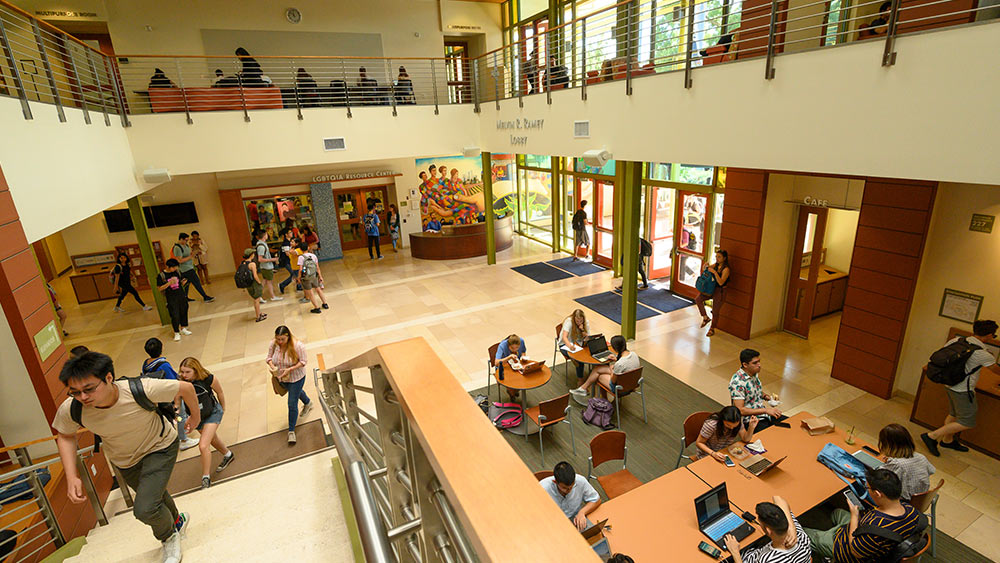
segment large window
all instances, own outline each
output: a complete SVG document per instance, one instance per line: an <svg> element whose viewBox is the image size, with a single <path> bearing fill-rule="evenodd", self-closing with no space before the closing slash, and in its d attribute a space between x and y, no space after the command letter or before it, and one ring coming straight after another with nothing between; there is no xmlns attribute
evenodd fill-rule
<svg viewBox="0 0 1000 563"><path fill-rule="evenodd" d="M742 0L707 0L695 4L694 21L694 47L696 51L715 45L721 36L734 33L739 27L741 18Z"/></svg>
<svg viewBox="0 0 1000 563"><path fill-rule="evenodd" d="M658 163L654 162L649 164L647 176L649 179L701 185L706 186L713 186L715 168L711 166L681 164L673 163Z"/></svg>
<svg viewBox="0 0 1000 563"><path fill-rule="evenodd" d="M527 236L552 244L552 175L550 171L546 171L523 168L519 168L519 215L521 232Z"/></svg>
<svg viewBox="0 0 1000 563"><path fill-rule="evenodd" d="M609 176L614 176L616 172L616 164L614 160L610 160L603 167L595 167L587 165L582 158L575 158L575 171L581 173L602 175Z"/></svg>

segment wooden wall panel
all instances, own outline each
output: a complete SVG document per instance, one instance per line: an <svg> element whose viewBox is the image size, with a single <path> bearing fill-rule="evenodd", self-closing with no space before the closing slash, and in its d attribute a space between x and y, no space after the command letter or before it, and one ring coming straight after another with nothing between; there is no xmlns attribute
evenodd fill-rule
<svg viewBox="0 0 1000 563"><path fill-rule="evenodd" d="M240 190L235 189L231 190L219 190L219 195L231 251L234 267L238 267L239 263L243 260L242 253L250 244L246 217Z"/></svg>
<svg viewBox="0 0 1000 563"><path fill-rule="evenodd" d="M884 398L891 396L896 371L934 201L936 183L897 180L867 179L865 187L844 307L831 376Z"/></svg>
<svg viewBox="0 0 1000 563"><path fill-rule="evenodd" d="M720 246L729 253L730 265L730 280L727 286L726 304L721 310L718 328L742 339L749 339L760 251L760 246L768 173L764 171L729 168L727 176L720 241Z"/></svg>

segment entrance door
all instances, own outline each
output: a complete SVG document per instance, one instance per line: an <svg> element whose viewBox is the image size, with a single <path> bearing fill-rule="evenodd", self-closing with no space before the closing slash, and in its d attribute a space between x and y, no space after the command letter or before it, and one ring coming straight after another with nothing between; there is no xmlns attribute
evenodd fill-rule
<svg viewBox="0 0 1000 563"><path fill-rule="evenodd" d="M655 187L652 193L652 200L655 205L653 212L652 223L649 240L653 249L653 254L650 259L649 272L649 279L663 278L670 276L674 241L674 233L676 190L671 188Z"/></svg>
<svg viewBox="0 0 1000 563"><path fill-rule="evenodd" d="M471 84L468 41L450 39L445 41L445 61L450 104L471 102Z"/></svg>
<svg viewBox="0 0 1000 563"><path fill-rule="evenodd" d="M342 190L338 190L334 192L341 243L343 250L348 250L362 248L367 245L361 218L368 212L367 202L369 198L373 200L373 208L381 220L380 233L383 237L387 233L386 226L386 215L385 211L386 191L384 187L368 187Z"/></svg>
<svg viewBox="0 0 1000 563"><path fill-rule="evenodd" d="M799 211L798 225L790 270L783 329L789 332L807 338L813 313L819 269L823 261L822 252L828 212L827 208L803 207Z"/></svg>
<svg viewBox="0 0 1000 563"><path fill-rule="evenodd" d="M703 268L703 261L707 224L708 195L694 192L679 191L680 204L677 208L677 230L679 234L676 249L676 262L673 268L671 280L671 290L681 295L693 298L699 294L695 287L695 283Z"/></svg>
<svg viewBox="0 0 1000 563"><path fill-rule="evenodd" d="M588 221L587 229L590 236L593 262L608 268L612 268L612 259L614 235L614 213L615 209L614 188L614 182L585 178L577 178L577 209L581 200L589 201L586 210L588 219L592 219L592 223Z"/></svg>
<svg viewBox="0 0 1000 563"><path fill-rule="evenodd" d="M548 18L544 16L521 26L521 36L524 40L520 55L520 67L523 73L521 85L521 93L525 95L541 91L541 79L548 60L546 53L547 49L546 42L547 37L545 33L548 29Z"/></svg>

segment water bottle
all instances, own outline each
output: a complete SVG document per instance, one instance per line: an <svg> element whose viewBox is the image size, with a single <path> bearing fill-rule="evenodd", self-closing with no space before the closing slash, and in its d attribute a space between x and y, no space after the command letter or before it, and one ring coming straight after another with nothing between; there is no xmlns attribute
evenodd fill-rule
<svg viewBox="0 0 1000 563"><path fill-rule="evenodd" d="M498 380L503 382L504 378L504 363L506 362L501 362L498 366Z"/></svg>

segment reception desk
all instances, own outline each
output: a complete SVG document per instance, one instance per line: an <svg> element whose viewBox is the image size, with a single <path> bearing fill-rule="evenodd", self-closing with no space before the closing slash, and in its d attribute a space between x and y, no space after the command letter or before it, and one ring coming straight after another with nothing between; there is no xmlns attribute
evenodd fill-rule
<svg viewBox="0 0 1000 563"><path fill-rule="evenodd" d="M409 234L411 254L414 258L432 260L445 260L467 258L486 255L487 250L486 222L467 225L446 225L441 233L422 232ZM504 250L511 247L513 243L512 215L497 219L494 223L496 251Z"/></svg>
<svg viewBox="0 0 1000 563"><path fill-rule="evenodd" d="M837 270L824 264L820 265L816 288L812 319L831 313L842 310L844 304L849 277L847 273ZM806 279L809 273L809 268L801 268L800 277Z"/></svg>

